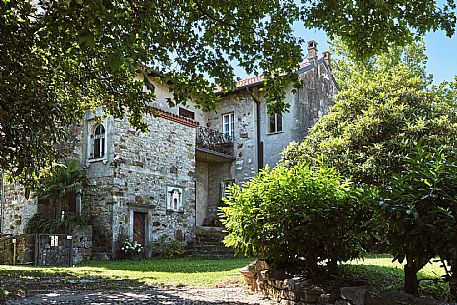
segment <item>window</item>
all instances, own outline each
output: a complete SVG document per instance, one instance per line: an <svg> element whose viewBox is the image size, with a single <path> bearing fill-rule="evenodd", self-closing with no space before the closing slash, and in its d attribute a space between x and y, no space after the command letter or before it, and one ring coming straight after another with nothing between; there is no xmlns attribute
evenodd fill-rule
<svg viewBox="0 0 457 305"><path fill-rule="evenodd" d="M105 129L103 125L101 124L96 124L93 129L93 133L91 134L92 146L92 150L90 154L90 158L96 159L103 158L105 155Z"/></svg>
<svg viewBox="0 0 457 305"><path fill-rule="evenodd" d="M281 132L282 130L282 114L269 114L269 133L274 133Z"/></svg>
<svg viewBox="0 0 457 305"><path fill-rule="evenodd" d="M183 211L183 192L181 188L175 187L167 187L167 210L176 211Z"/></svg>
<svg viewBox="0 0 457 305"><path fill-rule="evenodd" d="M234 128L234 114L232 111L231 113L225 114L223 116L223 133L226 140L233 140L234 138L235 133Z"/></svg>
<svg viewBox="0 0 457 305"><path fill-rule="evenodd" d="M183 117L189 118L194 120L195 118L195 113L192 111L179 107L179 115Z"/></svg>
<svg viewBox="0 0 457 305"><path fill-rule="evenodd" d="M221 197L224 198L228 195L227 190L228 192L228 188L235 184L235 179L229 179L221 181Z"/></svg>

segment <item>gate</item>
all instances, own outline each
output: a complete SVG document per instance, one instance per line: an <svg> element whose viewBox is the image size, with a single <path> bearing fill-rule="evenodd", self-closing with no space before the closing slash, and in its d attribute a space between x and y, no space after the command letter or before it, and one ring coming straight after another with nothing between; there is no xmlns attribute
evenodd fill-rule
<svg viewBox="0 0 457 305"><path fill-rule="evenodd" d="M35 241L35 265L40 266L71 266L73 261L73 242L72 235L62 234L37 234Z"/></svg>

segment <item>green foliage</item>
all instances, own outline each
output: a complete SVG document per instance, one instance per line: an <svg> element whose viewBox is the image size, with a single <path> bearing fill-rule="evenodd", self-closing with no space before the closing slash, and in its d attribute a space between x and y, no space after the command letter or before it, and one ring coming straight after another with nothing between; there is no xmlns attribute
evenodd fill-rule
<svg viewBox="0 0 457 305"><path fill-rule="evenodd" d="M155 253L159 256L176 257L183 256L186 252L186 242L173 239L165 235L162 235L159 239L159 240L153 243L153 248Z"/></svg>
<svg viewBox="0 0 457 305"><path fill-rule="evenodd" d="M33 185L43 169L51 166L64 153L58 145L70 136L72 124L81 118L85 112L103 106L107 115L122 116L127 112L131 123L142 130L148 129L142 120L142 114L150 112L149 104L157 99L147 75L161 82L171 84L175 102L180 103L192 99L204 110L215 109L218 98L213 89L216 82L225 92L234 88L234 75L232 62L237 62L250 74L263 73L267 89L266 98L276 112L288 107L284 102L284 83L298 80L293 72L302 57L300 45L303 40L293 36L292 25L298 21L306 27L323 29L331 36L340 36L350 47L351 53L363 59L379 50L385 50L390 44L401 45L411 40L411 31L421 34L429 30L444 29L449 36L453 34L455 25L454 6L451 0L440 8L435 1L413 0L406 3L402 0L393 0L387 5L381 1L307 1L266 1L254 0L248 3L237 1L170 1L130 0L109 1L77 0L34 1L2 0L0 4L0 63L2 78L0 85L0 131L1 137L0 168L25 184ZM143 85L151 91L144 92Z"/></svg>
<svg viewBox="0 0 457 305"><path fill-rule="evenodd" d="M384 59L370 68L350 71L352 72L343 76L346 80L343 90L337 95L335 104L327 116L320 118L303 142L290 145L283 154L284 163L289 166L305 161L314 164L321 162L334 167L343 175L353 177L354 181L371 185L384 186L393 173L400 173L406 169L403 161L415 148L415 142L421 142L426 149L442 146L444 151L450 156L454 156L457 152L457 101L449 84L444 88L428 88L428 79L423 79L419 72L410 70L404 62L394 65L388 63L396 61Z"/></svg>
<svg viewBox="0 0 457 305"><path fill-rule="evenodd" d="M48 234L60 234L71 233L75 228L87 226L86 222L82 216L78 214L70 213L65 216L63 220L50 219L47 217L37 213L31 218L28 221L25 228L25 232L29 234L37 234L41 233Z"/></svg>
<svg viewBox="0 0 457 305"><path fill-rule="evenodd" d="M364 243L370 238L370 226L373 213L373 198L376 193L373 189L364 189L355 187L332 169L324 166L313 168L304 163L290 168L279 166L272 170L263 171L241 188L235 184L230 190L230 194L226 199L228 206L221 209L222 222L230 232L224 241L227 246L233 246L238 253L270 259L278 264L302 265L309 270L315 269L318 263L328 260L333 263L361 257Z"/></svg>
<svg viewBox="0 0 457 305"><path fill-rule="evenodd" d="M377 56L364 64L355 64L351 60L343 58L337 75L342 82L342 89L328 115L320 118L303 143L290 145L285 152L283 163L289 167L301 162L320 163L335 167L339 173L351 177L359 184L377 186L385 199L380 206L378 217L384 220L385 226L378 229L388 251L400 262L405 261L405 291L417 294L418 284L416 273L436 255L444 256L443 251L450 251L452 257L456 257L455 200L455 162L457 155L457 82L444 83L438 87L430 87L430 77L425 75L425 60L422 44L412 44L403 52L394 47L390 53Z"/></svg>
<svg viewBox="0 0 457 305"><path fill-rule="evenodd" d="M382 203L381 217L388 223L386 235L386 249L400 262L406 260L407 268L418 271L433 258L438 255L451 266L451 271L446 268L447 274L446 279L457 278L455 273L457 260L457 191L457 159L446 157L441 147L430 151L426 151L418 144L416 152L410 154L405 160L405 169L404 173L393 175L388 189L384 195L385 199Z"/></svg>
<svg viewBox="0 0 457 305"><path fill-rule="evenodd" d="M76 192L82 189L87 184L87 180L85 170L82 169L80 163L76 160L70 160L63 164L57 164L49 174L39 180L39 186L35 189L36 195L39 199L57 198L61 197L70 192Z"/></svg>

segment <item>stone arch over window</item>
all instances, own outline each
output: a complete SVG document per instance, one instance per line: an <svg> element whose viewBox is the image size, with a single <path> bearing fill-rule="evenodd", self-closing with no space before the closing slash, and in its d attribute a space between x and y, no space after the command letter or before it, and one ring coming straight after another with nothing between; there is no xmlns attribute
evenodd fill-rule
<svg viewBox="0 0 457 305"><path fill-rule="evenodd" d="M106 156L106 130L103 124L99 123L97 123L92 127L92 131L90 136L91 140L90 154L90 158L96 159L103 158Z"/></svg>

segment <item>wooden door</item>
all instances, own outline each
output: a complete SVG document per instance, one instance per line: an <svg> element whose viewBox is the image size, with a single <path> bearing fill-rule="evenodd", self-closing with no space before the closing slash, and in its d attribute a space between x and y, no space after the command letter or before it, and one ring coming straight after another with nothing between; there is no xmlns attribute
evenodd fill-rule
<svg viewBox="0 0 457 305"><path fill-rule="evenodd" d="M146 213L136 212L134 212L133 238L134 240L135 241L143 246L145 245L145 241L146 241L145 237L146 221Z"/></svg>

